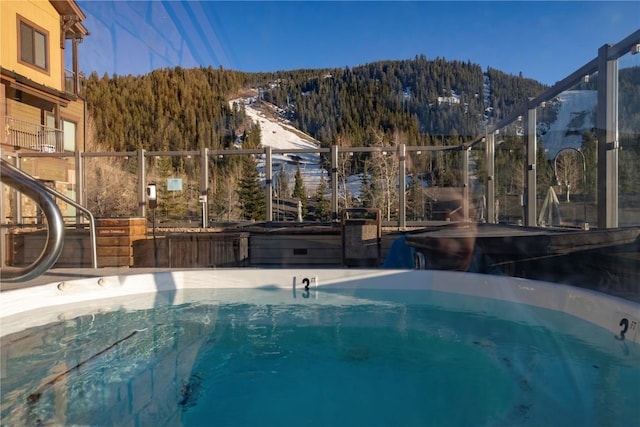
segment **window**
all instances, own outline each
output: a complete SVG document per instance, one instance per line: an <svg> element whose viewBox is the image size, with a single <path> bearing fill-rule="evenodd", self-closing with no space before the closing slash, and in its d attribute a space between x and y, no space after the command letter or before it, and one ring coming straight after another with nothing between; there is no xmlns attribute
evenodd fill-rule
<svg viewBox="0 0 640 427"><path fill-rule="evenodd" d="M48 65L47 54L48 56L47 41L48 36L46 32L35 28L24 21L20 21L19 27L20 35L20 44L19 48L21 61L27 63L44 70L48 70Z"/></svg>
<svg viewBox="0 0 640 427"><path fill-rule="evenodd" d="M62 120L62 127L64 134L64 141L63 145L65 151L75 151L76 143L76 123L70 121Z"/></svg>

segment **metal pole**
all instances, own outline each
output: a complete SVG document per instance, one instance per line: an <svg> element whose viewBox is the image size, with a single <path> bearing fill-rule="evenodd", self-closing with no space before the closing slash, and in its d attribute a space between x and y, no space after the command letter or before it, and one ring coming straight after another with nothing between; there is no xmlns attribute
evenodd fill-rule
<svg viewBox="0 0 640 427"><path fill-rule="evenodd" d="M525 205L525 225L532 227L537 226L537 188L536 183L537 175L536 166L537 148L536 109L534 105L533 107L528 109L526 121L526 126L525 141L527 161L526 192L526 196L524 200Z"/></svg>
<svg viewBox="0 0 640 427"><path fill-rule="evenodd" d="M495 203L496 199L495 194L495 137L493 132L486 135L486 152L487 174L486 192L487 194L487 222L492 223L496 223L496 208Z"/></svg>
<svg viewBox="0 0 640 427"><path fill-rule="evenodd" d="M469 207L471 202L470 198L469 177L469 160L471 147L463 147L462 152L461 164L462 174L462 192L463 206L462 204L463 220L465 221L469 221Z"/></svg>
<svg viewBox="0 0 640 427"><path fill-rule="evenodd" d="M597 171L598 175L597 197L598 205L598 228L618 228L618 160L619 152L618 129L618 59L609 59L609 50L613 46L605 45L598 50L598 99L596 120L598 155Z"/></svg>
<svg viewBox="0 0 640 427"><path fill-rule="evenodd" d="M202 147L200 156L201 164L200 194L201 198L202 210L202 227L207 229L208 225L208 178L209 174L208 169L208 148Z"/></svg>
<svg viewBox="0 0 640 427"><path fill-rule="evenodd" d="M6 261L6 253L7 230L4 226L4 223L7 217L7 207L5 204L5 187L1 180L0 182L0 267L3 268L7 266ZM3 151L0 146L0 158L2 158Z"/></svg>
<svg viewBox="0 0 640 427"><path fill-rule="evenodd" d="M152 234L153 238L154 254L154 265L156 269L158 266L158 252L156 236L156 210L154 207L152 210Z"/></svg>
<svg viewBox="0 0 640 427"><path fill-rule="evenodd" d="M145 149L139 149L137 153L138 165L138 200L139 206L138 211L141 218L146 218L146 204L145 202L146 184L145 153Z"/></svg>
<svg viewBox="0 0 640 427"><path fill-rule="evenodd" d="M587 220L587 203L586 199L587 191L586 165L586 159L583 153L581 152L579 153L582 155L583 163L583 215L584 219L583 226L584 231L589 229L589 224Z"/></svg>
<svg viewBox="0 0 640 427"><path fill-rule="evenodd" d="M75 155L75 166L76 188L75 200L78 204L86 206L86 203L83 203L84 186L83 171L83 167L82 163L83 161L82 154L80 150L76 150ZM77 209L76 214L76 222L77 224L81 223L83 219L81 213Z"/></svg>
<svg viewBox="0 0 640 427"><path fill-rule="evenodd" d="M266 212L266 221L270 222L273 221L273 210L272 202L273 194L272 171L272 147L268 146L265 146L265 190Z"/></svg>
<svg viewBox="0 0 640 427"><path fill-rule="evenodd" d="M398 148L399 164L399 229L406 229L406 144L400 144Z"/></svg>
<svg viewBox="0 0 640 427"><path fill-rule="evenodd" d="M331 200L332 212L331 217L332 221L339 221L338 212L338 150L338 146L332 144L331 149L331 173L330 171L332 189L331 194Z"/></svg>
<svg viewBox="0 0 640 427"><path fill-rule="evenodd" d="M14 205L14 209L15 217L16 224L23 224L22 207L22 199L23 199L21 191L15 191ZM15 167L20 170L22 170L20 153L16 152L15 155Z"/></svg>

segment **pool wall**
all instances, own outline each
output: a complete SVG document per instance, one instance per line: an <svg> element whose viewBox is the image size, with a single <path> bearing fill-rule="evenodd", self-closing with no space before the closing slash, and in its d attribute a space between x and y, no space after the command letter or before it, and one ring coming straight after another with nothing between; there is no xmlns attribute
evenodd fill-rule
<svg viewBox="0 0 640 427"><path fill-rule="evenodd" d="M239 288L264 290L275 289L289 289L298 303L323 303L323 299L318 297L317 289L341 289L345 290L368 289L429 290L474 296L535 306L569 314L605 328L621 341L640 342L640 304L586 289L576 287L509 277L442 271L359 269L244 269L189 270L112 276L65 281L0 293L0 337L29 327L102 310L149 308L157 304L180 303L180 289L206 289ZM246 301L261 304L270 303L268 292L246 293ZM310 300L304 297L313 295Z"/></svg>

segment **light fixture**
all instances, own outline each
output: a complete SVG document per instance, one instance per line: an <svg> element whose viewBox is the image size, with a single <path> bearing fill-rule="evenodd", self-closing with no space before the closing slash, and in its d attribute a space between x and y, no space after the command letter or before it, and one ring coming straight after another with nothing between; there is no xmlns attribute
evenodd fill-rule
<svg viewBox="0 0 640 427"><path fill-rule="evenodd" d="M590 78L590 76L589 75L585 75L584 77L583 75L583 83L588 83Z"/></svg>
<svg viewBox="0 0 640 427"><path fill-rule="evenodd" d="M634 55L640 53L640 43L633 45L631 49L631 54Z"/></svg>

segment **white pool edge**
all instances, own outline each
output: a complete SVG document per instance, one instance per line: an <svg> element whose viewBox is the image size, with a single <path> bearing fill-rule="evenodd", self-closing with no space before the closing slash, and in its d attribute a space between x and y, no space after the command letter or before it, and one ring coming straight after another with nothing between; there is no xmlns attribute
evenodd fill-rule
<svg viewBox="0 0 640 427"><path fill-rule="evenodd" d="M37 325L43 319L60 320L62 315L60 309L63 305L85 303L90 311L95 304L114 298L184 289L230 288L239 289L261 288L278 289L291 289L295 286L298 292L305 292L305 286L309 283L309 289L331 288L394 289L412 290L425 289L481 297L530 305L566 313L595 324L628 341L640 343L640 304L624 299L577 287L503 276L495 276L445 271L357 269L209 269L205 270L189 270L97 277L58 282L0 293L0 336L8 335L32 326L21 314L38 311Z"/></svg>

